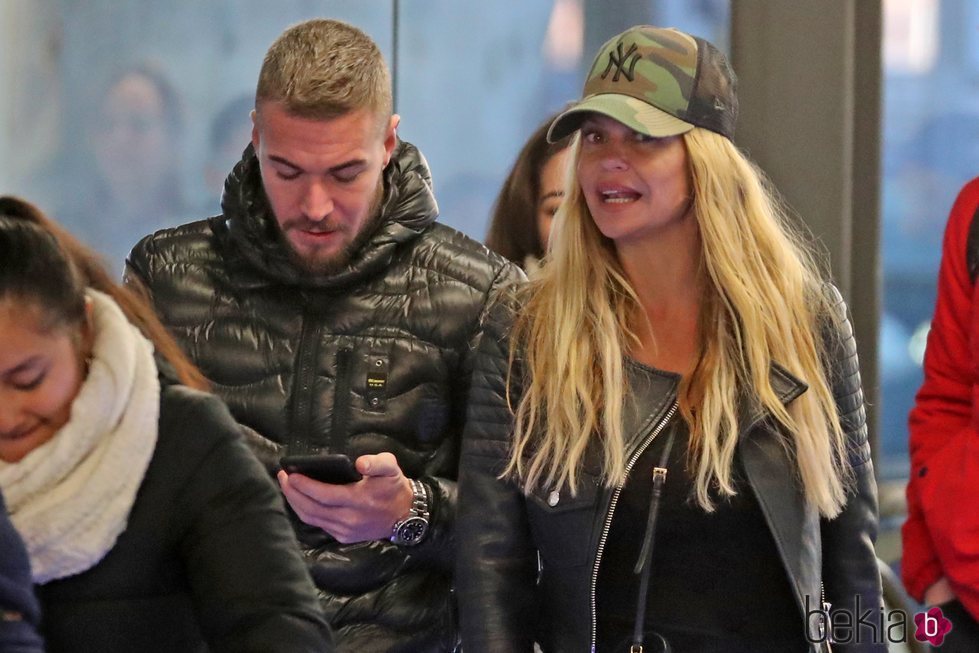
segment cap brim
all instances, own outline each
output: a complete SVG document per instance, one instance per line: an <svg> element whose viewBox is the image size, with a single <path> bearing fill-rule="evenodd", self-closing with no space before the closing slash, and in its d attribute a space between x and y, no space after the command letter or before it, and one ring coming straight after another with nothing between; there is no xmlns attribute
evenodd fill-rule
<svg viewBox="0 0 979 653"><path fill-rule="evenodd" d="M682 134L693 129L694 125L678 118L656 107L628 95L608 93L589 96L558 116L552 123L547 134L547 142L554 143L577 131L589 114L596 113L610 117L637 132L656 137L664 137Z"/></svg>

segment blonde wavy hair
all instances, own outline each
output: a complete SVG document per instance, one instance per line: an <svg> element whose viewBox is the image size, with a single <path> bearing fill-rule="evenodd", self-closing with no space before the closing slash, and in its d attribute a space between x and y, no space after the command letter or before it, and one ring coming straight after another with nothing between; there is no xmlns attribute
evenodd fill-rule
<svg viewBox="0 0 979 653"><path fill-rule="evenodd" d="M745 394L780 424L806 498L824 517L836 516L845 502L849 473L844 435L829 383L820 331L831 309L818 266L788 222L785 211L764 176L728 139L698 127L684 135L694 198L693 205L702 243L699 265L703 291L699 329L701 359L695 370L680 383L679 410L690 429L689 462L694 473L696 501L707 511L713 510L712 489L722 497L734 495L733 462L738 436L737 406ZM517 480L527 493L539 486L576 489L585 449L597 436L603 451L605 484L615 486L625 483L626 445L622 428L622 413L628 390L623 361L637 339L633 316L645 314L618 260L613 243L599 232L590 215L574 172L576 166L570 166L565 200L555 222L548 262L537 279L526 285L512 333L508 381L508 403L515 380L523 388L514 411L515 426L509 461L502 475ZM774 362L805 381L810 388L786 408L772 387L769 374ZM580 145L576 136L572 152L577 163Z"/></svg>

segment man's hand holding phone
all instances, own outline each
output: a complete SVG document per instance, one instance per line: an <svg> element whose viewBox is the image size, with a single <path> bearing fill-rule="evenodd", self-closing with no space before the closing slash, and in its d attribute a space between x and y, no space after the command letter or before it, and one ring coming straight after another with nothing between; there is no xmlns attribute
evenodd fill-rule
<svg viewBox="0 0 979 653"><path fill-rule="evenodd" d="M413 494L411 484L402 472L393 453L384 452L379 454L359 456L353 464L354 471L362 476L359 481L342 469L347 465L340 461L318 464L307 456L297 463L297 458L283 458L284 469L278 473L278 480L287 501L303 522L321 528L342 543L347 543L390 538L392 526L412 508ZM348 480L342 484L317 481L304 473L303 468L311 474L339 481Z"/></svg>

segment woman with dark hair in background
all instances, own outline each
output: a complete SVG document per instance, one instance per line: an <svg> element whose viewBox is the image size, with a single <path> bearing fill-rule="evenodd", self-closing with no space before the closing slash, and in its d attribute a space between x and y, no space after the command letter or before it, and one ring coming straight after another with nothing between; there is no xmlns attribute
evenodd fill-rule
<svg viewBox="0 0 979 653"><path fill-rule="evenodd" d="M199 651L314 651L332 651L310 579L298 551L278 491L242 441L238 426L219 400L199 390L204 382L141 299L113 283L90 251L24 201L0 197L0 445L0 484L14 525L26 545L43 617L43 634L49 651Z"/></svg>
<svg viewBox="0 0 979 653"><path fill-rule="evenodd" d="M563 138L554 143L547 142L547 130L554 115L535 130L521 150L497 198L485 243L487 247L519 265L528 273L534 272L546 251L553 218L563 197L570 137Z"/></svg>
<svg viewBox="0 0 979 653"><path fill-rule="evenodd" d="M532 651L535 640L544 651L786 653L829 650L830 613L848 615L850 630L836 629L833 651L884 651L883 633L855 622L865 609L877 615L882 593L873 544L877 527L876 494L854 338L843 300L822 275L759 172L731 141L738 107L733 72L714 45L676 30L638 25L607 41L594 61L581 101L551 123L550 140L575 134L570 156L575 174L556 220L547 261L537 276L489 314L475 365L460 466L456 586L466 653Z"/></svg>

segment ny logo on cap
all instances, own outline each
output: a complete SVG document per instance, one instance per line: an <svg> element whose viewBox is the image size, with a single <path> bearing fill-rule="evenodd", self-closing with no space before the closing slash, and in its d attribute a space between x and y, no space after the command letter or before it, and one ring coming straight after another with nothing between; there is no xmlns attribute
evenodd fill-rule
<svg viewBox="0 0 979 653"><path fill-rule="evenodd" d="M634 43L630 46L629 50L623 53L623 45L620 41L617 45L616 51L609 51L609 62L605 70L601 76L602 80L606 78L614 65L616 69L612 79L613 83L619 81L620 74L624 75L630 82L634 80L634 69L637 63L641 58L640 54L635 52L638 46Z"/></svg>

